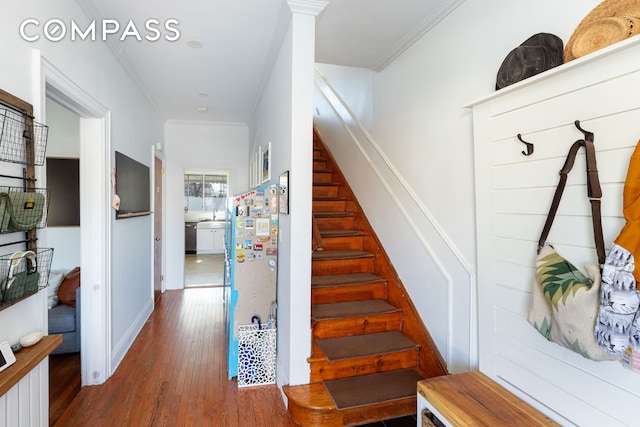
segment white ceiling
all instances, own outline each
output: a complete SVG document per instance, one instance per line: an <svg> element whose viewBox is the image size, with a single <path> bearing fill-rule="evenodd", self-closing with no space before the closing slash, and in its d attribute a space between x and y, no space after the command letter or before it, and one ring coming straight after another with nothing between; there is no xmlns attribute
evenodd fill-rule
<svg viewBox="0 0 640 427"><path fill-rule="evenodd" d="M77 0L93 20L115 19L122 25L121 32L131 19L143 37L149 33L144 26L146 19L155 18L162 23L169 19L177 19L180 38L173 43L162 38L157 41L139 41L132 37L120 42L117 37L108 39L114 53L165 119L249 123L290 12L285 0L81 0ZM330 0L329 4L317 19L316 38L316 62L362 67L378 70L383 68L464 0ZM203 47L195 48L188 46L193 41L200 42ZM172 35L160 25L162 36ZM197 107L207 107L207 112L199 112Z"/></svg>

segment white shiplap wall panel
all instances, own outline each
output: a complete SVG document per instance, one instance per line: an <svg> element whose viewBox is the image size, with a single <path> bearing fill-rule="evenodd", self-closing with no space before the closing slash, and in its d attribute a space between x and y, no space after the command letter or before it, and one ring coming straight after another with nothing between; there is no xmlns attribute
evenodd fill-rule
<svg viewBox="0 0 640 427"><path fill-rule="evenodd" d="M492 201L495 214L507 214L512 213L519 214L542 215L546 216L555 190L549 191L549 187L527 189L527 199L520 197L522 189L497 190L492 193ZM585 201L586 191L584 187L566 187L563 194L562 203L558 210L558 215L585 215L590 208ZM619 208L622 204L622 194L623 182L601 184L603 196L602 216L622 217L622 213ZM576 173L584 174L584 171Z"/></svg>
<svg viewBox="0 0 640 427"><path fill-rule="evenodd" d="M622 213L622 192L630 156L640 136L640 39L636 38L605 49L509 87L473 104L476 178L476 204L478 259L478 299L480 370L564 425L596 426L638 425L637 409L640 405L640 374L625 369L617 362L593 362L546 340L525 321L533 279L537 242L558 181L558 172L572 143L583 137L573 122L580 119L583 129L594 132L599 172L603 190L602 208L605 244L608 248L624 224ZM596 262L589 206L586 194L585 160L583 152L577 158L548 240L558 251L578 267ZM515 138L518 133L536 146L532 156L522 156L523 145Z"/></svg>

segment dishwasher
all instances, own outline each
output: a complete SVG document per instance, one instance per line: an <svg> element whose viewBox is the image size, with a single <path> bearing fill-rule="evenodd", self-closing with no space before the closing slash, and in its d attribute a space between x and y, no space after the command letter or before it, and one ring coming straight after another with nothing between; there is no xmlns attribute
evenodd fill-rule
<svg viewBox="0 0 640 427"><path fill-rule="evenodd" d="M185 222L185 254L196 254L197 246L197 222Z"/></svg>

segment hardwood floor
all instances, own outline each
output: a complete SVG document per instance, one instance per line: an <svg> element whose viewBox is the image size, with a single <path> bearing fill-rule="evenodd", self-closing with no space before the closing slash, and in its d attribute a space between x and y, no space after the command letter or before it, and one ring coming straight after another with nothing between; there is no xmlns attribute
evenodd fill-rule
<svg viewBox="0 0 640 427"><path fill-rule="evenodd" d="M223 288L190 288L183 291L169 291L162 295L161 301L113 376L104 385L84 387L55 424L57 426L162 426L286 427L296 425L288 416L279 391L275 385L238 389L236 382L227 380L223 303Z"/></svg>
<svg viewBox="0 0 640 427"><path fill-rule="evenodd" d="M81 387L80 353L72 353L66 354L51 355L49 358L49 369L50 373L49 380L49 397L50 401L49 412L49 425L53 426L73 401L80 391Z"/></svg>

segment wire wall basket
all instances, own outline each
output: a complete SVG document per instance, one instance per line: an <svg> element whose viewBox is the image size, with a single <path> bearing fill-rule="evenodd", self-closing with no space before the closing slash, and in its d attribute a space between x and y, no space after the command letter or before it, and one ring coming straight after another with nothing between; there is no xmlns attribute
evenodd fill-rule
<svg viewBox="0 0 640 427"><path fill-rule="evenodd" d="M47 287L53 254L53 248L41 248L34 251L18 251L11 254L0 256L0 311L30 296Z"/></svg>
<svg viewBox="0 0 640 427"><path fill-rule="evenodd" d="M48 131L48 126L37 122L19 112L4 108L0 108L0 161L4 161L28 165L35 165L42 166L45 162ZM33 155L30 149L29 145L33 145Z"/></svg>
<svg viewBox="0 0 640 427"><path fill-rule="evenodd" d="M239 325L238 336L238 387L244 387L270 384L274 384L276 380L276 328L270 328L266 325Z"/></svg>
<svg viewBox="0 0 640 427"><path fill-rule="evenodd" d="M19 187L14 187L0 186L0 233L4 234L46 227L50 190L45 188L26 189Z"/></svg>

